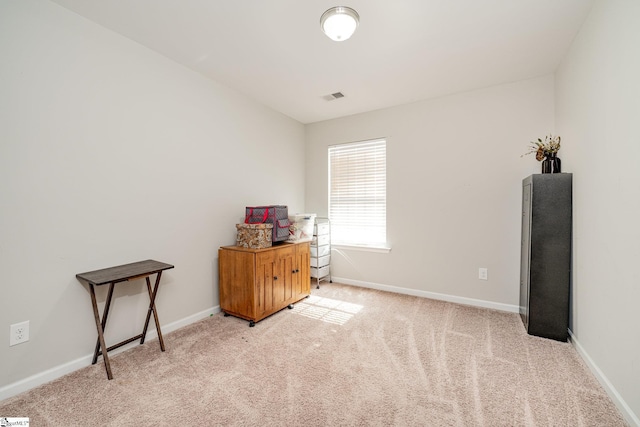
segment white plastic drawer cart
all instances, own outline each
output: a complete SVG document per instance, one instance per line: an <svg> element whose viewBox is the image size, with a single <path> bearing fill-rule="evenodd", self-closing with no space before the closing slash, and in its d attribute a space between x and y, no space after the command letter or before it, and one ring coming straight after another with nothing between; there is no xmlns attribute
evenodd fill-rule
<svg viewBox="0 0 640 427"><path fill-rule="evenodd" d="M331 259L331 225L328 218L316 217L315 220L313 236L310 247L310 276L316 280L316 288L319 289L320 281L327 280L331 283L331 271L330 267Z"/></svg>

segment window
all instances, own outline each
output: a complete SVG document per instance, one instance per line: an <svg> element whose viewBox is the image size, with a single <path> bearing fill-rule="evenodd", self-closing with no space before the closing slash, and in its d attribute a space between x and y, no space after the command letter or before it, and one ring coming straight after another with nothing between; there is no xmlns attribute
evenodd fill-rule
<svg viewBox="0 0 640 427"><path fill-rule="evenodd" d="M331 222L332 244L379 247L386 247L386 140L381 139L331 146L328 151L329 157L329 215Z"/></svg>

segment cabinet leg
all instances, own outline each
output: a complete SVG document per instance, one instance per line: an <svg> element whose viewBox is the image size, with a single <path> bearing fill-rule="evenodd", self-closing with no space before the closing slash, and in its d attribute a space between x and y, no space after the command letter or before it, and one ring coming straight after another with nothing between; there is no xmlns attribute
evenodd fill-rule
<svg viewBox="0 0 640 427"><path fill-rule="evenodd" d="M293 309L294 307L294 305L292 304L290 304L286 307L289 309Z"/></svg>
<svg viewBox="0 0 640 427"><path fill-rule="evenodd" d="M255 321L251 320L249 323L249 327L254 327L255 325Z"/></svg>
<svg viewBox="0 0 640 427"><path fill-rule="evenodd" d="M228 317L231 315L225 312L224 313L224 317Z"/></svg>

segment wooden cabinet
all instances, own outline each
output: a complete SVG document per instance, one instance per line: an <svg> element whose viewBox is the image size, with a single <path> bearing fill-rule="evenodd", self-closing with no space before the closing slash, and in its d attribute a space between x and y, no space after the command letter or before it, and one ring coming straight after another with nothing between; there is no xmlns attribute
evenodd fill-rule
<svg viewBox="0 0 640 427"><path fill-rule="evenodd" d="M254 326L256 322L288 306L292 309L292 304L310 295L310 250L308 241L299 243L286 243L263 249L252 249L235 246L228 246L219 248L219 289L221 310L227 315L233 315L250 321L250 326Z"/></svg>

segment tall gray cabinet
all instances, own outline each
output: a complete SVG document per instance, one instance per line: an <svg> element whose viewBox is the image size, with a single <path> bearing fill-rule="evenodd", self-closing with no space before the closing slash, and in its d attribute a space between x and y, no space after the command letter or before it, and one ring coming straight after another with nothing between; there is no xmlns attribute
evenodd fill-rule
<svg viewBox="0 0 640 427"><path fill-rule="evenodd" d="M559 173L557 174L535 174L523 179L522 200L521 271L520 286L520 314L525 327L529 334L566 342L568 338L569 300L571 273L572 194L572 174Z"/></svg>

